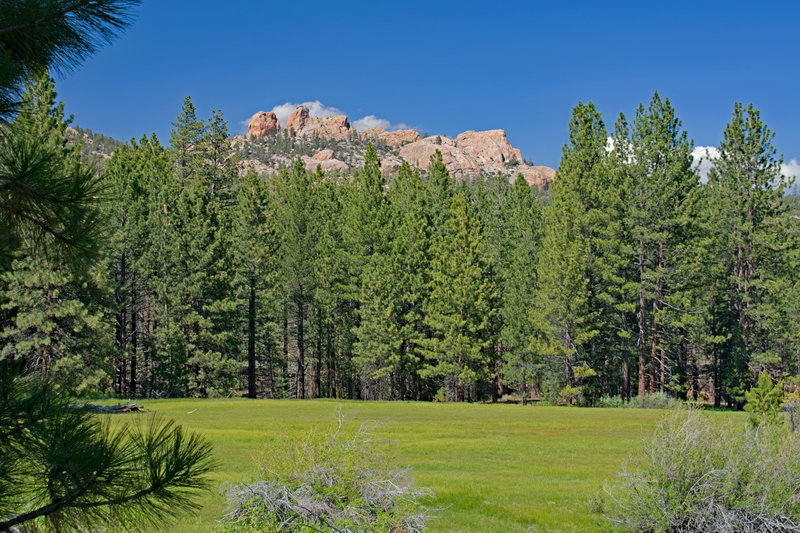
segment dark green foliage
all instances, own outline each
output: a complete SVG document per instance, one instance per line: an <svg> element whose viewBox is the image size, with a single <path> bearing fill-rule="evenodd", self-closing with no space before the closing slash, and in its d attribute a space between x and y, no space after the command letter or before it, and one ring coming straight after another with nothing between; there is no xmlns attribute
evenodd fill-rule
<svg viewBox="0 0 800 533"><path fill-rule="evenodd" d="M133 424L115 428L87 410L69 406L64 394L57 394L47 381L16 376L5 364L0 379L0 480L0 530L23 524L25 528L47 530L76 529L124 522L127 527L159 523L185 510L193 510L192 495L207 486L206 474L213 468L210 444L170 422L148 417Z"/></svg>
<svg viewBox="0 0 800 533"><path fill-rule="evenodd" d="M13 253L36 250L79 270L86 267L97 254L96 244L101 233L100 214L96 199L102 193L99 180L90 169L80 164L79 152L68 147L64 132L69 122L63 115L63 104L57 104L53 81L43 74L25 85L26 90L14 120L0 129L0 268L8 268Z"/></svg>
<svg viewBox="0 0 800 533"><path fill-rule="evenodd" d="M41 259L30 257L13 261L10 270L0 275L4 290L0 308L12 318L0 334L0 365L19 367L38 375L79 394L94 393L107 390L111 380L110 356L112 348L105 294L96 285L96 279L77 279L69 270Z"/></svg>
<svg viewBox="0 0 800 533"><path fill-rule="evenodd" d="M16 108L16 98L19 89L25 80L47 69L53 69L59 72L72 70L105 44L109 43L130 21L131 9L139 4L141 0L7 0L0 7L0 119L6 119Z"/></svg>
<svg viewBox="0 0 800 533"><path fill-rule="evenodd" d="M496 295L489 281L485 276L486 270L483 254L483 242L478 221L470 215L465 194L461 192L454 196L446 224L446 232L434 240L431 250L430 296L424 307L425 317L424 321L433 334L421 342L426 360L420 372L421 376L441 379L449 397L457 401L463 401L475 396L472 387L481 379L485 380L491 377L491 370L487 348L491 345L492 339L486 334L496 310Z"/></svg>
<svg viewBox="0 0 800 533"><path fill-rule="evenodd" d="M501 241L505 244L502 254L505 258L502 268L503 293L499 313L503 321L500 339L503 347L503 380L523 392L523 404L527 399L533 379L542 373L543 367L540 357L533 349L536 337L536 329L533 313L536 303L536 290L538 285L537 260L540 248L543 221L541 209L528 184L519 176L506 196L502 208L506 227Z"/></svg>

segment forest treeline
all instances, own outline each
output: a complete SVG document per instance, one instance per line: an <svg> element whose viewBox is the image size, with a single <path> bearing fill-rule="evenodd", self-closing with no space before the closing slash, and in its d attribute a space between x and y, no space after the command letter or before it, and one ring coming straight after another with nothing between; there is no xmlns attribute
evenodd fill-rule
<svg viewBox="0 0 800 533"><path fill-rule="evenodd" d="M711 172L702 181L693 166L692 145L669 101L656 94L648 105L637 108L630 122L622 114L609 131L592 103L575 106L556 179L545 196L522 180L490 175L469 184L451 179L439 153L424 174L405 163L387 184L374 148L367 147L364 165L350 177L330 176L297 162L272 177L242 171L220 111L202 121L187 97L166 146L153 135L117 148L99 175L106 245L85 274L45 258L20 255L1 273L0 358L16 360L80 394L110 393L133 397L227 396L477 401L509 395L595 405L602 395L629 397L663 390L672 396L738 405L762 368L793 383L800 373L800 245L800 219L769 130L753 107L736 104ZM80 145L67 144L66 121L51 80L43 78L30 86L15 121L25 121L33 138L62 145L63 165L82 165Z"/></svg>

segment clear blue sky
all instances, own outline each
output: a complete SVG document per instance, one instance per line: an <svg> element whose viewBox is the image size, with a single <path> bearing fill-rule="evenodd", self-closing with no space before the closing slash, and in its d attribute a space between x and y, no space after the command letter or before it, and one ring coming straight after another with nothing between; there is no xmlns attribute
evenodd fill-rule
<svg viewBox="0 0 800 533"><path fill-rule="evenodd" d="M735 101L753 102L776 135L776 146L786 159L800 158L800 112L797 27L800 23L800 1L597 2L409 1L332 2L213 0L144 0L130 29L118 40L57 83L58 94L79 125L125 140L153 131L168 143L170 126L185 96L190 95L204 117L213 109L222 109L233 134L242 132L241 122L257 111L288 102L318 101L345 111L352 121L369 114L427 132L450 135L469 129L505 128L513 145L537 164L557 167L572 106L579 101L594 101L610 126L621 111L630 116L638 103L648 101L656 89L671 100L695 145L717 145Z"/></svg>

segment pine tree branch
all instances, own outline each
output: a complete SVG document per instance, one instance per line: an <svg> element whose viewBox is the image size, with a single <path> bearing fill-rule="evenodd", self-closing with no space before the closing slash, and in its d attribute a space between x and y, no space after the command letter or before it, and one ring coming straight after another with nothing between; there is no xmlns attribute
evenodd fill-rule
<svg viewBox="0 0 800 533"><path fill-rule="evenodd" d="M22 23L4 28L0 28L0 36L9 33L37 28L38 26L42 26L55 20L64 17L68 14L81 8L92 2L94 0L81 0L69 6L58 10L35 20Z"/></svg>

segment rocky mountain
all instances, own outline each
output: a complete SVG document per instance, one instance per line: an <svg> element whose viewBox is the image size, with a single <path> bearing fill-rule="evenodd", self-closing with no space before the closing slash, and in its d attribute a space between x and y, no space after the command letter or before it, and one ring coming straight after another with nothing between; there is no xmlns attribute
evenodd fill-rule
<svg viewBox="0 0 800 533"><path fill-rule="evenodd" d="M468 131L461 133L454 139L439 135L422 138L417 130L409 129L390 131L377 127L358 132L344 115L313 117L307 107L299 106L290 114L283 130L275 113L259 111L250 119L245 137L235 137L233 142L244 155L245 162L260 172L276 171L296 157L300 156L311 169L321 165L323 170L346 172L360 164L359 156L367 142L373 142L382 158L381 167L386 175L392 176L404 161L423 170L429 165L431 156L438 150L442 153L444 163L455 178L472 181L482 174L502 173L513 180L520 174L531 185L537 185L540 190L546 190L556 171L548 167L531 165L524 162L520 151L511 145L504 130ZM290 149L281 154L279 148L291 145Z"/></svg>

